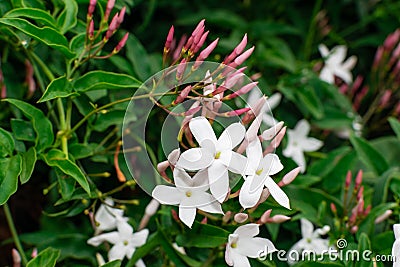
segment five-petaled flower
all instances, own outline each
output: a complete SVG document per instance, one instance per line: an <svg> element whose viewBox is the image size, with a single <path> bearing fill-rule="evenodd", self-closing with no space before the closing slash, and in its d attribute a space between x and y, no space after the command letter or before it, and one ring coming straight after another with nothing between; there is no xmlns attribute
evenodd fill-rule
<svg viewBox="0 0 400 267"><path fill-rule="evenodd" d="M105 241L113 244L113 247L109 250L108 255L109 262L118 259L122 260L124 257L131 258L136 248L141 246L145 244L149 233L148 229L144 229L138 232L133 233L133 228L125 221L121 218L117 218L117 231L106 233L91 238L86 242L93 246L98 246ZM145 266L142 260L139 260L136 264L136 266Z"/></svg>
<svg viewBox="0 0 400 267"><path fill-rule="evenodd" d="M247 257L251 258L255 258L259 257L262 253L267 254L276 251L276 248L270 240L264 238L254 237L259 234L259 224L252 224L242 225L235 230L233 234L230 234L228 238L228 242L226 246L225 255L225 259L226 263L230 266L239 267L250 267L250 263Z"/></svg>
<svg viewBox="0 0 400 267"><path fill-rule="evenodd" d="M344 82L348 84L352 82L352 75L351 70L355 65L358 59L353 55L344 62L343 62L346 56L347 51L347 47L342 45L336 46L330 52L324 44L319 44L318 48L320 52L325 61L325 64L323 68L320 73L320 77L322 80L332 84L334 84L335 80L335 76L341 78Z"/></svg>
<svg viewBox="0 0 400 267"><path fill-rule="evenodd" d="M100 205L100 206L95 215L96 231L97 233L105 231L109 231L115 229L117 226L117 219L115 218L121 218L127 222L128 218L122 217L124 212L122 209L114 208L111 207L115 204L111 198L106 198L104 202L106 202L104 204Z"/></svg>
<svg viewBox="0 0 400 267"><path fill-rule="evenodd" d="M265 186L277 202L281 205L289 209L290 210L289 199L282 189L278 186L270 176L275 174L282 170L283 166L280 161L278 155L270 153L262 157L262 148L260 140L257 138L247 146L246 151L248 159L248 163L245 174L247 175L239 194L239 201L243 208L250 208L256 205Z"/></svg>
<svg viewBox="0 0 400 267"><path fill-rule="evenodd" d="M299 121L293 130L289 129L287 132L288 136L288 143L286 147L283 151L284 156L292 158L301 168L301 172L304 172L306 168L306 163L304 155L304 152L308 152L315 151L322 147L323 142L315 138L309 137L307 136L310 130L310 125L307 121L303 119L303 120Z"/></svg>
<svg viewBox="0 0 400 267"><path fill-rule="evenodd" d="M177 167L192 171L199 170L206 170L208 174L208 180L211 193L221 204L229 191L229 181L228 170L239 174L243 174L246 167L247 161L246 157L232 150L243 140L245 133L245 127L240 123L233 123L226 128L218 140L208 120L204 117L195 117L189 123L189 127L200 147L189 149L182 153L177 163Z"/></svg>
<svg viewBox="0 0 400 267"><path fill-rule="evenodd" d="M295 254L290 251L298 251L297 255L302 255L302 251L307 251L313 253L316 255L323 255L324 251L328 251L329 247L329 240L321 238L322 235L326 235L330 230L330 227L326 225L323 228L319 228L315 230L312 223L306 219L303 218L300 220L301 224L301 228L302 238L289 249L288 255L292 255ZM297 260L290 257L288 259L289 264L294 264Z"/></svg>
<svg viewBox="0 0 400 267"><path fill-rule="evenodd" d="M157 185L154 189L152 193L153 198L157 199L162 204L176 205L179 204L179 217L181 221L191 228L196 216L196 210L197 208L203 211L211 213L218 213L223 214L221 206L212 195L206 192L209 188L208 181L207 172L203 170L198 172L191 178L183 169L175 168L173 173L174 177L175 187L163 185Z"/></svg>

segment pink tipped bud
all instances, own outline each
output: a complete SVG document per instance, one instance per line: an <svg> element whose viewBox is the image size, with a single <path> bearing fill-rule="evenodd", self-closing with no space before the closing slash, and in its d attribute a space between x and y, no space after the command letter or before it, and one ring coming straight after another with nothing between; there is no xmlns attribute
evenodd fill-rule
<svg viewBox="0 0 400 267"><path fill-rule="evenodd" d="M352 177L351 171L349 170L346 175L345 184L345 188L347 191L351 183Z"/></svg>
<svg viewBox="0 0 400 267"><path fill-rule="evenodd" d="M360 186L362 182L363 171L362 170L358 170L360 171L358 172L355 180L355 190L357 190Z"/></svg>
<svg viewBox="0 0 400 267"><path fill-rule="evenodd" d="M166 54L169 50L171 46L172 40L173 42L174 30L174 26L171 26L171 27L168 33L164 47L164 51Z"/></svg>
<svg viewBox="0 0 400 267"><path fill-rule="evenodd" d="M200 39L193 50L193 53L197 53L203 45L204 44L207 37L209 33L209 31L206 32L202 35Z"/></svg>
<svg viewBox="0 0 400 267"><path fill-rule="evenodd" d="M126 7L124 6L121 10L118 15L118 26L121 25L124 19L124 18L126 11Z"/></svg>
<svg viewBox="0 0 400 267"><path fill-rule="evenodd" d="M357 194L357 200L362 200L363 198L364 186L361 186Z"/></svg>
<svg viewBox="0 0 400 267"><path fill-rule="evenodd" d="M31 254L31 257L34 258L38 255L38 251L36 247L34 247Z"/></svg>
<svg viewBox="0 0 400 267"><path fill-rule="evenodd" d="M174 105L178 104L184 101L187 97L191 91L192 87L190 84L189 86L185 87L173 102Z"/></svg>
<svg viewBox="0 0 400 267"><path fill-rule="evenodd" d="M218 37L216 40L215 40L203 50L200 53L198 58L196 59L201 61L207 58L215 48L217 46L219 39Z"/></svg>
<svg viewBox="0 0 400 267"><path fill-rule="evenodd" d="M269 220L268 221L268 222L273 223L282 223L291 219L292 218L284 215L277 214L279 215L275 215Z"/></svg>
<svg viewBox="0 0 400 267"><path fill-rule="evenodd" d="M280 182L278 184L280 187L285 186L291 183L296 178L299 173L301 169L301 167L298 167L292 170L284 176Z"/></svg>
<svg viewBox="0 0 400 267"><path fill-rule="evenodd" d="M244 94L248 93L251 90L257 86L258 82L253 82L248 84L247 84L237 91L225 97L225 99L232 99Z"/></svg>
<svg viewBox="0 0 400 267"><path fill-rule="evenodd" d="M125 45L129 36L129 33L126 33L117 45L114 50L114 53L118 53Z"/></svg>
<svg viewBox="0 0 400 267"><path fill-rule="evenodd" d="M400 102L398 102L395 107L394 110L394 116L396 116L400 115Z"/></svg>
<svg viewBox="0 0 400 267"><path fill-rule="evenodd" d="M357 233L358 229L359 229L357 225L353 226L352 226L350 230L351 233L353 234Z"/></svg>
<svg viewBox="0 0 400 267"><path fill-rule="evenodd" d="M108 29L104 38L106 42L108 40L109 40L112 35L113 35L117 28L118 24L118 14L115 14L110 24L109 25Z"/></svg>
<svg viewBox="0 0 400 267"><path fill-rule="evenodd" d="M105 13L104 17L104 21L108 21L109 16L115 4L115 0L108 0Z"/></svg>
<svg viewBox="0 0 400 267"><path fill-rule="evenodd" d="M183 114L186 116L191 116L198 112L201 108L202 110L202 107L200 106L196 107L190 109Z"/></svg>
<svg viewBox="0 0 400 267"><path fill-rule="evenodd" d="M340 86L339 91L340 93L344 94L348 91L349 87L349 85L345 83L344 83Z"/></svg>
<svg viewBox="0 0 400 267"><path fill-rule="evenodd" d="M161 162L157 164L157 168L158 172L162 173L166 171L165 170L170 166L170 163L168 161L164 161L162 162Z"/></svg>
<svg viewBox="0 0 400 267"><path fill-rule="evenodd" d="M286 126L281 129L281 130L272 141L271 144L274 149L276 149L280 144L286 132L287 127Z"/></svg>
<svg viewBox="0 0 400 267"><path fill-rule="evenodd" d="M261 195L257 205L262 203L266 201L270 194L270 192L268 188L264 188Z"/></svg>
<svg viewBox="0 0 400 267"><path fill-rule="evenodd" d="M225 224L226 223L231 219L232 215L232 211L227 211L222 218L222 220Z"/></svg>
<svg viewBox="0 0 400 267"><path fill-rule="evenodd" d="M372 207L370 203L365 209L363 213L364 216L367 216L370 212Z"/></svg>
<svg viewBox="0 0 400 267"><path fill-rule="evenodd" d="M186 64L187 62L186 58L183 58L177 67L176 79L179 80L181 80L183 77L184 72L186 68Z"/></svg>
<svg viewBox="0 0 400 267"><path fill-rule="evenodd" d="M363 214L364 206L364 201L362 197L360 200L359 198L359 202L357 206L357 214L361 215Z"/></svg>
<svg viewBox="0 0 400 267"><path fill-rule="evenodd" d="M244 61L248 59L253 52L255 47L254 46L252 47L244 52L244 53L239 56L234 60L234 64L237 66L241 65Z"/></svg>
<svg viewBox="0 0 400 267"><path fill-rule="evenodd" d="M282 122L280 122L268 129L263 132L261 136L263 141L268 141L272 139L282 128L284 124L284 122L280 121Z"/></svg>
<svg viewBox="0 0 400 267"><path fill-rule="evenodd" d="M386 210L383 214L377 217L374 222L376 223L374 224L378 224L384 221L390 217L393 213L393 211L391 210Z"/></svg>
<svg viewBox="0 0 400 267"><path fill-rule="evenodd" d="M242 109L234 110L226 113L224 114L228 117L235 116L239 116L246 112L250 110L250 108L240 108Z"/></svg>
<svg viewBox="0 0 400 267"><path fill-rule="evenodd" d="M176 211L177 210L171 209L171 213L172 217L176 222L180 222L180 220L178 215Z"/></svg>
<svg viewBox="0 0 400 267"><path fill-rule="evenodd" d="M238 223L243 223L248 219L248 215L244 213L238 213L234 215L234 221Z"/></svg>
<svg viewBox="0 0 400 267"><path fill-rule="evenodd" d="M335 204L334 203L330 203L330 207L333 214L336 215L337 213L337 209Z"/></svg>
<svg viewBox="0 0 400 267"><path fill-rule="evenodd" d="M358 90L361 86L364 79L363 76L359 75L358 75L354 81L352 87L351 91L351 95L354 95Z"/></svg>
<svg viewBox="0 0 400 267"><path fill-rule="evenodd" d="M384 49L382 46L379 46L376 52L373 64L373 69L376 69L378 66L381 60L383 55Z"/></svg>
<svg viewBox="0 0 400 267"><path fill-rule="evenodd" d="M152 199L146 207L145 210L145 214L149 216L153 216L157 211L159 207L160 203L157 200L153 199Z"/></svg>
<svg viewBox="0 0 400 267"><path fill-rule="evenodd" d="M204 217L201 221L200 223L203 224L207 224L208 220L207 217Z"/></svg>
<svg viewBox="0 0 400 267"><path fill-rule="evenodd" d="M179 158L180 154L180 149L178 148L171 151L171 152L168 156L167 158L170 164L172 165L176 165L177 162Z"/></svg>
<svg viewBox="0 0 400 267"><path fill-rule="evenodd" d="M91 19L94 12L97 1L98 0L90 0L89 4L88 11L87 15L88 19Z"/></svg>
<svg viewBox="0 0 400 267"><path fill-rule="evenodd" d="M205 19L204 19L200 21L192 33L191 37L192 35L193 39L203 28L204 31L204 25Z"/></svg>
<svg viewBox="0 0 400 267"><path fill-rule="evenodd" d="M90 41L91 39L91 42L94 38L94 21L92 20L90 20L88 31L88 37Z"/></svg>
<svg viewBox="0 0 400 267"><path fill-rule="evenodd" d="M388 90L385 90L384 94L383 95L380 100L379 107L381 108L385 108L389 102L392 95L392 91Z"/></svg>
<svg viewBox="0 0 400 267"><path fill-rule="evenodd" d="M235 58L236 57L242 53L244 49L247 44L247 35L246 33L241 41L234 49L231 53L231 54L226 57L223 62L224 64L228 64L232 62Z"/></svg>
<svg viewBox="0 0 400 267"><path fill-rule="evenodd" d="M398 42L400 38L400 29L397 29L396 31L388 35L384 42L384 47L386 51L391 51Z"/></svg>
<svg viewBox="0 0 400 267"><path fill-rule="evenodd" d="M355 221L356 223L357 215L357 209L353 209L349 219L349 225L354 225Z"/></svg>
<svg viewBox="0 0 400 267"><path fill-rule="evenodd" d="M270 218L270 215L272 211L272 209L268 209L270 210L265 211L261 217L260 218L260 222L264 224L267 223Z"/></svg>
<svg viewBox="0 0 400 267"><path fill-rule="evenodd" d="M19 253L16 249L15 250L13 247L11 255L12 254L13 263L13 267L20 267L21 265L21 257Z"/></svg>

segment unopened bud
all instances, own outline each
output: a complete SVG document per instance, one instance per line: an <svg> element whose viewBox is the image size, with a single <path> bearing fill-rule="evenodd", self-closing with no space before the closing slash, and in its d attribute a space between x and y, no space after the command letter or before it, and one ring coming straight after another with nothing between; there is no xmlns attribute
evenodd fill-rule
<svg viewBox="0 0 400 267"><path fill-rule="evenodd" d="M104 17L104 21L108 21L109 16L115 4L115 0L108 0L105 13Z"/></svg>
<svg viewBox="0 0 400 267"><path fill-rule="evenodd" d="M208 220L207 217L204 217L201 221L200 223L203 224L207 224Z"/></svg>
<svg viewBox="0 0 400 267"><path fill-rule="evenodd" d="M358 229L359 229L357 225L355 225L351 227L350 232L353 234L357 233Z"/></svg>
<svg viewBox="0 0 400 267"><path fill-rule="evenodd" d="M20 267L21 265L21 257L19 253L16 249L15 250L13 247L11 255L12 254L13 263L13 267Z"/></svg>
<svg viewBox="0 0 400 267"><path fill-rule="evenodd" d="M186 58L183 58L177 67L176 79L179 80L181 80L183 77L184 72L186 68L186 64L187 62Z"/></svg>
<svg viewBox="0 0 400 267"><path fill-rule="evenodd" d="M172 217L176 222L180 222L180 220L178 215L176 211L177 210L171 209L171 213Z"/></svg>
<svg viewBox="0 0 400 267"><path fill-rule="evenodd" d="M238 223L244 223L248 218L248 214L242 213L238 213L234 215L234 221Z"/></svg>
<svg viewBox="0 0 400 267"><path fill-rule="evenodd" d="M345 184L345 188L347 191L351 183L352 177L351 171L349 169L346 175Z"/></svg>
<svg viewBox="0 0 400 267"><path fill-rule="evenodd" d="M225 97L225 99L232 99L244 94L248 93L251 90L257 86L258 82L253 82L244 86L237 91Z"/></svg>
<svg viewBox="0 0 400 267"><path fill-rule="evenodd" d="M171 48L171 44L173 40L174 32L174 26L171 26L171 27L168 33L164 47L164 53L168 53L169 49Z"/></svg>
<svg viewBox="0 0 400 267"><path fill-rule="evenodd" d="M228 112L227 112L224 114L228 117L235 116L239 116L246 112L250 110L250 108L240 108L242 109L235 110Z"/></svg>
<svg viewBox="0 0 400 267"><path fill-rule="evenodd" d="M261 136L264 141L268 141L272 139L282 128L284 124L285 123L281 121L270 128L264 131Z"/></svg>
<svg viewBox="0 0 400 267"><path fill-rule="evenodd" d="M291 183L296 178L299 173L301 169L301 167L296 167L296 168L292 170L284 176L280 182L278 184L280 187L285 186Z"/></svg>
<svg viewBox="0 0 400 267"><path fill-rule="evenodd" d="M373 69L376 69L378 66L382 58L384 50L384 48L385 47L379 46L376 52L373 64Z"/></svg>
<svg viewBox="0 0 400 267"><path fill-rule="evenodd" d="M171 151L171 152L168 156L167 158L171 165L176 165L177 162L179 158L180 154L180 149L178 148Z"/></svg>
<svg viewBox="0 0 400 267"><path fill-rule="evenodd" d="M357 194L357 200L359 200L363 198L364 186L361 186Z"/></svg>
<svg viewBox="0 0 400 267"><path fill-rule="evenodd" d="M91 19L94 12L97 0L90 0L88 9L87 18L90 19Z"/></svg>
<svg viewBox="0 0 400 267"><path fill-rule="evenodd" d="M385 108L389 102L392 95L392 91L390 90L385 90L383 95L382 96L380 100L379 107L381 108Z"/></svg>
<svg viewBox="0 0 400 267"><path fill-rule="evenodd" d="M393 213L393 211L391 210L386 210L386 211L375 219L374 223L377 224L378 224L384 221L390 217Z"/></svg>
<svg viewBox="0 0 400 267"><path fill-rule="evenodd" d="M204 44L207 37L209 33L209 31L206 32L202 34L200 39L196 44L192 52L195 53L197 53L203 45Z"/></svg>
<svg viewBox="0 0 400 267"><path fill-rule="evenodd" d="M334 203L330 203L330 208L333 214L336 215L337 215L337 209L335 204Z"/></svg>
<svg viewBox="0 0 400 267"><path fill-rule="evenodd" d="M114 53L118 53L125 45L129 36L129 33L126 33L123 37L119 42L115 48L114 51Z"/></svg>
<svg viewBox="0 0 400 267"><path fill-rule="evenodd" d="M258 204L260 204L266 201L270 194L270 192L268 188L264 188L261 194L260 198L258 202Z"/></svg>
<svg viewBox="0 0 400 267"><path fill-rule="evenodd" d="M357 174L355 181L355 190L357 190L360 186L362 182L362 178L363 172L364 171L360 170L359 171Z"/></svg>
<svg viewBox="0 0 400 267"><path fill-rule="evenodd" d="M91 39L91 42L94 38L94 22L92 19L89 24L88 33L88 37L90 41Z"/></svg>
<svg viewBox="0 0 400 267"><path fill-rule="evenodd" d="M230 220L232 215L232 211L227 211L222 218L222 220L225 224L226 223Z"/></svg>
<svg viewBox="0 0 400 267"><path fill-rule="evenodd" d="M272 209L268 209L270 210L265 211L261 217L260 218L260 222L264 224L267 223L270 218L270 215L272 211Z"/></svg>
<svg viewBox="0 0 400 267"><path fill-rule="evenodd" d="M119 27L122 23L123 22L126 11L126 7L124 6L121 10L118 15L118 25Z"/></svg>
<svg viewBox="0 0 400 267"><path fill-rule="evenodd" d="M241 65L245 60L247 60L248 56L249 58L250 56L253 52L255 47L253 46L235 59L232 66L231 66L232 62L229 66L234 67Z"/></svg>
<svg viewBox="0 0 400 267"><path fill-rule="evenodd" d="M236 46L229 56L226 57L223 62L224 64L228 64L234 60L236 56L237 56L241 53L242 53L247 44L247 35L246 33L240 43Z"/></svg>
<svg viewBox="0 0 400 267"><path fill-rule="evenodd" d="M112 35L113 35L116 30L118 26L118 14L115 14L110 24L109 25L108 30L106 32L104 39L104 41L108 41Z"/></svg>
<svg viewBox="0 0 400 267"><path fill-rule="evenodd" d="M291 219L292 218L284 215L277 214L279 215L275 215L268 220L268 222L273 223L282 223Z"/></svg>
<svg viewBox="0 0 400 267"><path fill-rule="evenodd" d="M192 90L192 86L190 85L186 87L185 87L173 102L173 105L175 105L183 102L187 97L191 91Z"/></svg>
<svg viewBox="0 0 400 267"><path fill-rule="evenodd" d="M400 29L397 29L396 31L388 35L384 42L384 45L383 45L386 51L391 51L398 42L400 38Z"/></svg>

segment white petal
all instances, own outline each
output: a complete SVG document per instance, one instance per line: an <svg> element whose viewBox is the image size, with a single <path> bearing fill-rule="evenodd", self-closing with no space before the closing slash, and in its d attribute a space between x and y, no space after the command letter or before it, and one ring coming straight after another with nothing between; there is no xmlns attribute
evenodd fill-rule
<svg viewBox="0 0 400 267"><path fill-rule="evenodd" d="M125 221L121 219L118 219L117 221L117 225L118 231L120 235L120 236L125 237L132 235L133 231L133 229L131 225Z"/></svg>
<svg viewBox="0 0 400 267"><path fill-rule="evenodd" d="M198 170L203 169L209 166L214 160L214 155L210 153L207 149L201 148L192 148L182 153L177 163L176 167L188 170Z"/></svg>
<svg viewBox="0 0 400 267"><path fill-rule="evenodd" d="M301 223L301 227L302 237L305 238L310 238L312 236L314 229L314 227L312 223L306 219L302 218L300 221Z"/></svg>
<svg viewBox="0 0 400 267"><path fill-rule="evenodd" d="M221 135L218 140L216 149L217 151L226 150L231 150L239 144L243 139L246 131L244 126L240 123L233 123L226 128Z"/></svg>
<svg viewBox="0 0 400 267"><path fill-rule="evenodd" d="M306 168L306 164L304 155L302 151L300 150L294 150L291 156L291 157L301 169L300 171L303 173L304 172Z"/></svg>
<svg viewBox="0 0 400 267"><path fill-rule="evenodd" d="M206 140L211 140L215 144L217 140L214 131L211 126L208 120L204 117L197 117L192 119L189 123L189 127L192 133L196 140L199 144L201 146L203 141Z"/></svg>
<svg viewBox="0 0 400 267"><path fill-rule="evenodd" d="M109 242L113 244L117 243L119 240L120 239L119 234L116 230L115 232L105 233L91 238L86 242L90 245L94 246L98 246L105 241Z"/></svg>
<svg viewBox="0 0 400 267"><path fill-rule="evenodd" d="M260 168L263 168L263 173L265 173L268 175L273 175L279 172L283 169L283 166L280 161L279 157L275 154L270 153L270 154L265 155L265 156L261 161Z"/></svg>
<svg viewBox="0 0 400 267"><path fill-rule="evenodd" d="M393 226L393 230L395 237L396 241L398 239L400 239L400 224L394 224Z"/></svg>
<svg viewBox="0 0 400 267"><path fill-rule="evenodd" d="M325 46L327 45L321 44L318 47L319 53L320 51L321 56L325 58L326 57L329 55L329 51L327 47Z"/></svg>
<svg viewBox="0 0 400 267"><path fill-rule="evenodd" d="M328 66L324 66L320 73L319 78L320 76L320 79L328 83L333 84L334 82L334 78L333 74L329 68Z"/></svg>
<svg viewBox="0 0 400 267"><path fill-rule="evenodd" d="M181 190L193 187L193 181L192 179L186 171L178 167L176 168L175 168L173 172L174 182L176 187Z"/></svg>
<svg viewBox="0 0 400 267"><path fill-rule="evenodd" d="M281 100L282 96L280 93L276 93L267 98L267 102L270 110L275 109L273 108L277 107Z"/></svg>
<svg viewBox="0 0 400 267"><path fill-rule="evenodd" d="M262 135L263 140L270 140L281 130L284 123L282 122L280 122L273 125L273 126L263 132Z"/></svg>
<svg viewBox="0 0 400 267"><path fill-rule="evenodd" d="M283 190L269 177L268 176L265 182L265 185L269 190L274 199L281 205L286 208L290 210L290 206L289 199Z"/></svg>
<svg viewBox="0 0 400 267"><path fill-rule="evenodd" d="M315 151L322 147L323 143L323 142L315 138L310 137L306 139L302 141L302 142L300 145L304 151L310 152L311 151Z"/></svg>
<svg viewBox="0 0 400 267"><path fill-rule="evenodd" d="M196 213L196 208L190 207L181 207L180 205L179 210L179 217L182 222L190 228L191 228L195 219Z"/></svg>
<svg viewBox="0 0 400 267"><path fill-rule="evenodd" d="M162 204L173 205L175 205L180 203L182 198L182 194L177 188L169 186L161 185L157 185L152 192L152 197L154 198Z"/></svg>
<svg viewBox="0 0 400 267"><path fill-rule="evenodd" d="M393 245L392 250L392 254L393 256L396 260L393 265L393 267L399 267L400 265L400 244L399 240L396 240Z"/></svg>
<svg viewBox="0 0 400 267"><path fill-rule="evenodd" d="M259 225L254 223L249 224L243 225L237 228L234 232L234 234L238 235L239 239L243 237L245 238L248 237L253 237L259 234Z"/></svg>
<svg viewBox="0 0 400 267"><path fill-rule="evenodd" d="M142 259L140 259L135 263L135 267L146 267L146 266Z"/></svg>
<svg viewBox="0 0 400 267"><path fill-rule="evenodd" d="M247 158L240 154L236 152L228 150L226 150L221 152L219 160L215 161L219 161L224 165L232 172L239 174L244 174L246 170L247 160Z"/></svg>
<svg viewBox="0 0 400 267"><path fill-rule="evenodd" d="M223 214L223 212L221 206L221 205L212 195L205 192L200 192L205 195L201 196L202 200L202 204L197 206L200 210L210 213L214 213Z"/></svg>
<svg viewBox="0 0 400 267"><path fill-rule="evenodd" d="M232 247L231 249L229 242L226 246L225 253L225 261L229 266L233 266L233 263L234 265L231 255L232 251Z"/></svg>
<svg viewBox="0 0 400 267"><path fill-rule="evenodd" d="M246 132L245 137L245 138L248 142L252 142L258 139L258 132L262 122L262 118L263 114L261 114L257 116L251 124Z"/></svg>
<svg viewBox="0 0 400 267"><path fill-rule="evenodd" d="M333 52L332 53L329 58L329 62L335 64L340 64L345 59L347 52L347 47L343 45L339 45L339 46L334 47L331 52Z"/></svg>
<svg viewBox="0 0 400 267"><path fill-rule="evenodd" d="M126 249L122 242L118 244L113 246L108 253L108 257L109 261L117 260L117 259L121 260L125 257L126 253Z"/></svg>
<svg viewBox="0 0 400 267"><path fill-rule="evenodd" d="M350 71L355 65L357 61L357 57L356 56L352 56L350 57L343 63L342 67L345 69Z"/></svg>
<svg viewBox="0 0 400 267"><path fill-rule="evenodd" d="M245 172L245 174L249 175L253 175L257 170L260 164L260 162L262 158L262 148L260 140L258 138L252 142L247 146L246 151L247 159L247 164Z"/></svg>
<svg viewBox="0 0 400 267"><path fill-rule="evenodd" d="M208 178L208 173L207 169L203 169L205 170L198 171L192 178L193 184L193 188L194 190L205 191L209 189Z"/></svg>
<svg viewBox="0 0 400 267"><path fill-rule="evenodd" d="M265 254L273 253L277 250L271 241L267 239L258 237L254 237L256 238L245 238L239 239L237 244L237 248L240 253L241 254L251 258L257 258L263 251L265 256Z"/></svg>
<svg viewBox="0 0 400 267"><path fill-rule="evenodd" d="M128 259L132 259L131 258L136 249L135 247L131 246L126 246L125 249L125 255ZM137 266L136 263L135 266Z"/></svg>
<svg viewBox="0 0 400 267"><path fill-rule="evenodd" d="M259 100L262 95L260 91L258 90L251 90L248 97L247 102L249 106L252 106ZM256 89L255 87L254 89Z"/></svg>
<svg viewBox="0 0 400 267"><path fill-rule="evenodd" d="M173 173L174 177L174 181L177 188L179 191L184 192L188 190L195 191L204 191L208 190L209 187L208 182L208 177L207 170L203 170L198 172L192 177L189 176L184 170L177 168L175 168Z"/></svg>
<svg viewBox="0 0 400 267"><path fill-rule="evenodd" d="M255 193L250 193L250 184L251 186L253 180L253 176L249 176L245 181L242 186L239 193L239 202L244 209L251 208L255 206L260 198L263 188L264 185L261 186L263 187L259 187L259 190L254 192Z"/></svg>
<svg viewBox="0 0 400 267"><path fill-rule="evenodd" d="M226 168L220 161L216 160L208 169L209 182L211 194L221 203L223 202L226 197L226 196L229 191L229 179L228 172Z"/></svg>
<svg viewBox="0 0 400 267"><path fill-rule="evenodd" d="M147 238L149 234L149 230L147 229L142 229L142 230L135 233L131 235L131 239L129 241L129 245L133 246L134 247L138 247L143 246L146 242Z"/></svg>
<svg viewBox="0 0 400 267"><path fill-rule="evenodd" d="M236 249L232 249L231 252L231 258L234 264L232 265L235 267L251 267L251 266L247 257L236 252Z"/></svg>
<svg viewBox="0 0 400 267"><path fill-rule="evenodd" d="M267 112L263 114L263 118L262 118L265 125L270 126L276 125L278 122L279 121L275 120L272 114L273 113L267 113Z"/></svg>
<svg viewBox="0 0 400 267"><path fill-rule="evenodd" d="M342 68L336 68L334 74L338 77L342 79L345 83L350 84L352 82L353 78L352 79L352 74L349 70Z"/></svg>
<svg viewBox="0 0 400 267"><path fill-rule="evenodd" d="M300 138L303 137L307 136L310 130L310 125L307 120L303 119L299 121L295 127L294 132L292 132L296 135L294 136L298 136L298 139L302 139Z"/></svg>

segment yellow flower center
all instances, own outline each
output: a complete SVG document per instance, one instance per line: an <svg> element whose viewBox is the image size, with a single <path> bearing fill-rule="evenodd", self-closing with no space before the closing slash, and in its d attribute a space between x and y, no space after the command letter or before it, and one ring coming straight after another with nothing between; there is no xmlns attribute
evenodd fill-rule
<svg viewBox="0 0 400 267"><path fill-rule="evenodd" d="M130 243L126 240L123 241L124 246L126 246Z"/></svg>
<svg viewBox="0 0 400 267"><path fill-rule="evenodd" d="M258 175L261 175L262 171L263 173L263 168L262 168L256 171L257 176Z"/></svg>
<svg viewBox="0 0 400 267"><path fill-rule="evenodd" d="M192 193L191 191L187 191L186 194L187 197L191 197Z"/></svg>
<svg viewBox="0 0 400 267"><path fill-rule="evenodd" d="M236 248L237 247L237 243L235 242L236 243L231 243L231 248Z"/></svg>
<svg viewBox="0 0 400 267"><path fill-rule="evenodd" d="M215 158L215 159L219 159L221 154L220 150L219 152L216 153Z"/></svg>

